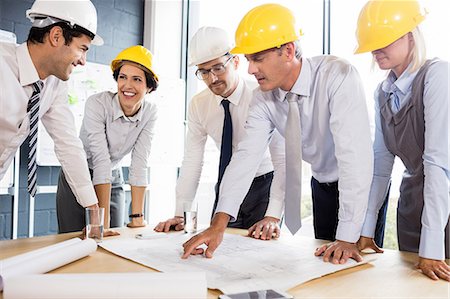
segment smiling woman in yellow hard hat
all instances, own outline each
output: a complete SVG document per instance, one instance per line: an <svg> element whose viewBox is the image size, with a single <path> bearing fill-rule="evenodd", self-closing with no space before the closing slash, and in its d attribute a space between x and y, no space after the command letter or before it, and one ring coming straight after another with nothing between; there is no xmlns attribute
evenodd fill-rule
<svg viewBox="0 0 450 299"><path fill-rule="evenodd" d="M449 79L450 67L449 63L438 59L426 60L424 40L418 25L425 19L425 14L416 0L398 1L377 0L368 2L362 10L358 19L357 34L358 45L356 53L371 52L375 63L383 70L389 70L387 77L378 87L375 93L376 118L376 129L374 147L374 175L369 200L369 205L359 244L360 248L371 248L378 252L383 252L373 243L374 222L388 188L395 156L399 157L406 168L400 188L400 196L397 211L397 227L399 250L418 252L419 256L418 268L426 275L435 280L442 279L450 281L450 267L445 263L444 258L450 258L449 207L449 176L450 172L449 157Z"/></svg>
<svg viewBox="0 0 450 299"><path fill-rule="evenodd" d="M125 196L123 189L123 176L120 162L124 156L131 152L131 164L129 172L129 182L131 186L132 204L131 221L127 226L134 227L146 226L143 216L144 195L147 184L147 168L154 126L156 119L156 106L145 97L157 88L159 80L152 67L152 53L144 47L137 45L124 50L110 63L114 78L117 82L117 94L108 91L95 94L87 99L85 109L85 113L80 134L86 153L94 187L99 201L99 206L105 208L105 218L104 225L105 229L122 226L124 222ZM64 173L61 173L58 185L57 200L57 211L59 232L79 231L85 226L84 215L85 211L77 202L67 183ZM118 234L113 231L107 230L105 236Z"/></svg>

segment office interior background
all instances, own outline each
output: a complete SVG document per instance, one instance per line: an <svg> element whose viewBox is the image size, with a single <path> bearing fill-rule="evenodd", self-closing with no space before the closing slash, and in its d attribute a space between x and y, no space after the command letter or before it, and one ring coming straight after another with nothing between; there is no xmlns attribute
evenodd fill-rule
<svg viewBox="0 0 450 299"><path fill-rule="evenodd" d="M92 0L98 12L98 33L105 41L105 45L98 47L92 46L88 54L88 63L107 65L123 49L136 44L141 44L150 49L154 55L155 70L161 78L161 82L182 82L177 86L182 90L177 97L163 97L167 109L178 117L169 121L160 118L160 134L171 140L163 140L161 147L177 146L159 160L154 158L149 168L149 182L145 212L149 228L153 228L153 224L173 216L175 205L175 186L183 151L186 110L192 95L207 87L194 76L195 67L188 67L188 42L200 26L216 26L225 29L232 38L240 20L250 9L260 4L276 2L289 7L297 17L298 25L303 33L301 40L304 56L313 56L327 54L343 57L356 66L363 80L370 120L373 128L373 90L386 74L372 66L371 54L353 55L356 44L355 34L357 17L366 0L282 0L276 1L256 0L248 1L230 0L226 1L214 0ZM34 200L29 198L26 188L26 152L22 148L15 164L11 166L10 171L0 183L0 240L57 233L55 194L60 167L56 165L40 165L38 171L38 183L40 191ZM447 36L450 28L450 3L446 0L425 0L421 2L428 11L428 16L421 27L427 43L427 56L450 60L450 41ZM202 175L196 198L199 204L199 224L208 225L214 198L214 188L217 178L219 153L212 141L208 140L205 155ZM0 0L0 30L15 33L17 44L26 40L30 24L24 12L31 7L33 0ZM394 168L391 192L390 214L393 218L403 166L398 160ZM305 207L305 217L310 217L310 173L308 165L304 165L303 188L303 203ZM244 57L240 57L240 73L245 79L254 80L247 72L247 64ZM180 134L164 134L164 128L173 127ZM395 224L393 220L387 224L392 230ZM124 167L126 177L128 168Z"/></svg>

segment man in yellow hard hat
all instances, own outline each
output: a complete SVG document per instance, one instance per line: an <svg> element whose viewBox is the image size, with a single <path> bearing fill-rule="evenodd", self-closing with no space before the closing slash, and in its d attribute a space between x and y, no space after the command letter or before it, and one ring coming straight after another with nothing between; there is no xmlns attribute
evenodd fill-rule
<svg viewBox="0 0 450 299"><path fill-rule="evenodd" d="M245 123L252 98L252 92L256 84L243 79L238 75L239 57L228 53L232 48L232 43L227 34L223 29L215 27L202 27L195 34L191 40L189 49L191 66L197 66L196 76L206 84L207 88L194 96L189 105L188 124L185 153L176 188L176 206L175 217L159 223L154 230L159 232L183 229L183 204L189 204L193 202L201 173L204 153L207 137L211 137L221 152L219 166L219 172L214 209L217 204L219 186L224 172L232 155L237 149L238 143L245 138ZM283 210L284 186L284 169L278 170L276 165L282 165L284 157L284 142L278 133L270 144L271 151L267 150L263 154L251 178L252 182L244 193L237 217L226 225L230 227L249 229L249 235L260 239L270 239L279 235L279 228L278 223Z"/></svg>
<svg viewBox="0 0 450 299"><path fill-rule="evenodd" d="M368 117L364 93L360 78L355 68L345 61L334 56L322 56L304 59L298 41L299 35L292 12L279 4L267 4L256 7L245 15L236 31L236 47L230 52L244 54L249 62L248 72L258 80L259 88L254 94L254 105L249 113L246 126L247 134L234 155L223 179L218 206L210 228L184 243L184 259L191 254L201 254L205 251L198 245L207 244L206 257L210 257L221 242L227 220L235 216L241 200L240 192L248 186L256 164L275 130L279 132L286 138L286 174L285 223L293 234L300 228L301 170L302 159L310 163L313 175L311 182L313 201L315 237L334 241L317 250L316 255L323 255L323 260L335 263L345 263L350 257L360 262L362 259L356 246L364 219L372 176L373 158Z"/></svg>
<svg viewBox="0 0 450 299"><path fill-rule="evenodd" d="M129 227L141 227L146 225L143 213L145 192L148 182L147 171L154 128L157 118L157 107L146 96L157 89L159 80L153 69L153 55L149 50L139 44L121 51L111 63L111 68L113 76L117 83L117 92L104 91L91 96L86 100L84 117L81 125L80 135L87 157L88 165L92 176L92 180L99 202L99 206L105 209L104 220L105 236L118 234L109 228L120 227L124 225L125 201L124 182L121 164L122 159L131 152L131 162L129 174L129 183L131 187L131 210ZM64 172L60 172L56 201L58 224L58 231L62 233L82 230L85 225L85 210L78 202L68 183L68 179Z"/></svg>
<svg viewBox="0 0 450 299"><path fill-rule="evenodd" d="M74 192L79 203L84 207L97 206L97 198L91 183L85 155L82 144L77 135L72 114L68 107L66 81L75 67L86 63L86 54L91 44L100 45L104 42L97 34L97 13L93 4L88 0L78 1L59 0L55 1L36 0L26 14L32 23L27 42L18 46L10 43L0 43L0 132L0 179L3 177L17 150L25 142L27 146L28 190L30 196L35 197L37 189L36 181L37 173L36 154L38 121L40 120L55 143L55 151L63 170L67 175L69 184Z"/></svg>

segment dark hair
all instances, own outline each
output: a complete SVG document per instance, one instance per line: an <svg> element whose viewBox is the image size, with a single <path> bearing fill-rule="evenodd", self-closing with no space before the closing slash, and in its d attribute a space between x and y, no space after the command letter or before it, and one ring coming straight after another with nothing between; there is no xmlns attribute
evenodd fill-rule
<svg viewBox="0 0 450 299"><path fill-rule="evenodd" d="M78 26L71 27L67 23L63 22L59 22L42 28L34 27L30 29L27 41L35 44L39 43L43 43L45 35L48 34L53 27L58 26L62 28L63 34L65 40L65 44L68 45L70 44L73 38L79 37L83 34L88 35L92 40L93 35L85 29Z"/></svg>
<svg viewBox="0 0 450 299"><path fill-rule="evenodd" d="M151 91L155 91L157 88L159 84L157 80L155 78L153 74L147 71L144 71L146 79L146 84L148 88L151 88ZM119 67L113 72L113 78L117 81L120 71L120 70L123 65Z"/></svg>

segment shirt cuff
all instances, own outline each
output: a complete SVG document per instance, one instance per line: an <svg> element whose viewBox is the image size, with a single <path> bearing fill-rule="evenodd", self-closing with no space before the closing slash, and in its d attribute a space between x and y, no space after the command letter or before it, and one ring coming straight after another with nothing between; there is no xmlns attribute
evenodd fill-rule
<svg viewBox="0 0 450 299"><path fill-rule="evenodd" d="M93 169L93 175L92 182L95 187L95 185L104 184L111 184L112 182L112 171L110 167L106 168L100 167L98 167Z"/></svg>
<svg viewBox="0 0 450 299"><path fill-rule="evenodd" d="M138 163L132 163L132 164L129 169L129 174L128 183L133 186L146 186L149 184L148 177L148 168L146 167L137 167L136 164Z"/></svg>
<svg viewBox="0 0 450 299"><path fill-rule="evenodd" d="M77 186L76 191L77 191L76 198L79 204L83 207L87 207L98 203L97 197L95 191L92 184L88 186L82 187L81 186Z"/></svg>
<svg viewBox="0 0 450 299"><path fill-rule="evenodd" d="M175 211L175 216L184 217L184 213L183 208L181 204L180 205L177 203Z"/></svg>
<svg viewBox="0 0 450 299"><path fill-rule="evenodd" d="M281 219L284 207L284 202L282 199L281 201L277 199L271 198L270 197L269 202L265 215L267 217L273 217L279 219Z"/></svg>
<svg viewBox="0 0 450 299"><path fill-rule="evenodd" d="M130 185L135 186L141 186L143 187L148 185L148 182L147 175L142 176L137 177L135 176L129 177L129 179L128 181Z"/></svg>
<svg viewBox="0 0 450 299"><path fill-rule="evenodd" d="M193 202L194 200L195 199L188 200L190 199L185 199L181 198L176 200L175 215L176 216L184 217L184 209L183 204L186 202Z"/></svg>
<svg viewBox="0 0 450 299"><path fill-rule="evenodd" d="M445 232L442 231L430 230L422 226L420 239L419 252L419 256L423 258L438 260L445 260Z"/></svg>
<svg viewBox="0 0 450 299"><path fill-rule="evenodd" d="M220 212L227 214L231 217L230 218L229 222L233 222L237 220L236 219L239 209L239 205L237 209L229 208L225 207L222 205L220 205L220 200L219 203L216 209L215 214L219 213Z"/></svg>
<svg viewBox="0 0 450 299"><path fill-rule="evenodd" d="M372 238L374 238L376 226L378 215L371 214L367 213L366 216L363 227L362 228L361 235L365 237Z"/></svg>
<svg viewBox="0 0 450 299"><path fill-rule="evenodd" d="M337 229L336 238L338 240L339 240L352 243L356 243L359 239L361 231L361 227L352 222L347 222L339 221Z"/></svg>

